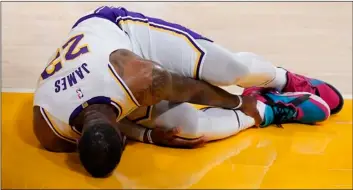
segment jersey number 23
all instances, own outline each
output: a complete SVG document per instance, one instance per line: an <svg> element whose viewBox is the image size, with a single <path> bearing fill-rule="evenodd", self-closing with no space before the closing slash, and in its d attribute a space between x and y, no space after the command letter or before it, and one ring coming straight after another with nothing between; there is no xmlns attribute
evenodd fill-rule
<svg viewBox="0 0 353 190"><path fill-rule="evenodd" d="M80 41L84 38L84 34L79 34L72 37L60 48L58 48L54 58L50 61L48 65L41 75L42 80L44 80L55 74L57 72L62 69L63 65L62 64L62 59L69 61L73 60L84 54L88 53L89 49L87 44L79 46ZM63 59L61 53L62 51L63 55Z"/></svg>

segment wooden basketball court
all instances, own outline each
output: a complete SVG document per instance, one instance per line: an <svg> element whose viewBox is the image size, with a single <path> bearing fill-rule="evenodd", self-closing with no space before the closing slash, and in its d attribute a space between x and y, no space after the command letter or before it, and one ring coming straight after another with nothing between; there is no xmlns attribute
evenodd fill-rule
<svg viewBox="0 0 353 190"><path fill-rule="evenodd" d="M101 3L56 3L11 3L2 3L2 110L2 188L80 188L225 188L352 188L352 3L317 2L313 3L273 3L242 3L238 2L228 3L169 3L113 2L108 5L120 6L184 25L214 40L218 43L234 51L245 51L254 52L267 58L275 64L299 73L322 79L336 86L346 97L345 107L341 113L316 126L293 124L284 124L284 129L273 127L262 129L250 129L228 139L208 144L202 148L190 150L171 149L138 143L129 144L117 169L108 179L94 179L86 174L76 154L58 154L45 151L41 148L32 131L32 93L39 75L43 69L47 60L66 35L76 19L92 9L105 4ZM239 88L229 87L230 92L238 92Z"/></svg>

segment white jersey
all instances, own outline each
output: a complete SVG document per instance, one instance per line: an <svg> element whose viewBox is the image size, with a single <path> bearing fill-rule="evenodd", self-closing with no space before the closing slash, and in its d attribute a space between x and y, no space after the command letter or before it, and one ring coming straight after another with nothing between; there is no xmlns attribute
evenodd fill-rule
<svg viewBox="0 0 353 190"><path fill-rule="evenodd" d="M128 48L132 46L124 32L111 22L105 19L97 18L90 18L81 23L70 31L67 39L58 50L46 68L42 73L37 86L34 97L34 105L41 107L42 114L48 124L59 137L72 142L76 141L80 134L80 131L76 130L72 124L73 119L86 107L91 104L109 104L113 105L118 115L117 120L119 120L140 106L124 82L115 71L112 65L109 61L109 56L115 49Z"/></svg>
<svg viewBox="0 0 353 190"><path fill-rule="evenodd" d="M67 39L57 51L53 58L41 75L34 99L34 105L38 105L49 126L62 138L68 140L77 139L79 133L72 125L73 119L86 107L91 104L112 104L116 109L119 120L140 106L124 82L115 71L109 60L109 54L118 49L127 49L144 58L157 62L170 71L178 73L187 77L198 79L204 56L206 52L196 43L198 39L210 40L178 24L171 23L155 18L147 17L139 13L128 11L121 7L111 7L103 6L80 18L74 25ZM147 113L142 118L148 117Z"/></svg>

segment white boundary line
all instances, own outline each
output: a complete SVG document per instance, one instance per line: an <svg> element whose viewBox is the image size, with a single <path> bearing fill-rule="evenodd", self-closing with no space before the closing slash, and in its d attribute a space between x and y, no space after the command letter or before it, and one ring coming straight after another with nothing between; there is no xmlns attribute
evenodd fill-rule
<svg viewBox="0 0 353 190"><path fill-rule="evenodd" d="M2 91L0 92L5 92L20 93L33 93L34 91L34 89L26 88L2 88Z"/></svg>
<svg viewBox="0 0 353 190"><path fill-rule="evenodd" d="M19 93L33 93L34 91L34 89L26 88L2 88L2 92L6 92ZM352 99L352 94L343 94L343 98L346 99Z"/></svg>

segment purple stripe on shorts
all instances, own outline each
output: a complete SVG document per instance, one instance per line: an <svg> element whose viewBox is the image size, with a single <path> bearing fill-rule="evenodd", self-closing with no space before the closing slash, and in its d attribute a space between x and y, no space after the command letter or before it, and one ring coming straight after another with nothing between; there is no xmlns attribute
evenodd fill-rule
<svg viewBox="0 0 353 190"><path fill-rule="evenodd" d="M206 38L202 38L202 36L197 38L194 37L196 36L189 33L184 30L181 30L177 28L166 25L159 24L149 21L151 20L146 20L146 18L132 18L131 16L127 16L119 19L118 22L121 20L126 21L124 20L140 21L138 22L148 23L150 27L158 28L169 31L185 36L192 45L197 49L200 54L199 62L197 63L196 74L195 78L199 80L200 78L200 72L201 64L203 61L205 53L195 42L194 39L202 39L209 40Z"/></svg>
<svg viewBox="0 0 353 190"><path fill-rule="evenodd" d="M202 39L213 42L211 40L191 30L185 27L178 24L168 22L161 19L154 18L150 17L147 17L150 23L151 22L157 24L166 26L180 30L189 34L192 38L197 39Z"/></svg>
<svg viewBox="0 0 353 190"><path fill-rule="evenodd" d="M201 55L200 56L198 64L197 62L196 74L195 78L198 80L200 80L200 71L201 63L203 62L204 56L205 54L203 50L199 48L197 44L195 44L194 40L192 40L189 36L184 34L184 33L177 30L166 27L159 25L154 24L150 22L149 25L154 27L159 28L166 30L172 31L179 34L183 35L188 38L188 39L198 51L199 51ZM203 38L197 38L200 39L205 39ZM192 35L189 32L190 36ZM193 37L194 39L196 38L194 37Z"/></svg>
<svg viewBox="0 0 353 190"><path fill-rule="evenodd" d="M94 13L85 16L79 19L75 24L73 28L77 26L77 25L85 20L90 18L97 17L109 20L115 24L121 29L123 28L118 24L120 20L130 20L142 22L149 24L152 27L158 28L174 32L182 35L186 37L201 54L200 57L199 63L197 63L197 69L195 78L200 80L199 76L201 64L203 60L205 54L202 49L198 47L194 40L197 39L201 39L213 42L213 41L187 28L178 24L168 22L161 19L150 17L145 16L140 13L128 11L124 8L120 7L110 7L104 6L106 7L100 7L95 10Z"/></svg>
<svg viewBox="0 0 353 190"><path fill-rule="evenodd" d="M144 16L143 14L135 12L129 11L128 12L125 8L121 8L119 9L124 11L124 15L121 15L121 17L131 17L131 19L136 19L146 20L152 25L152 23L169 27L182 31L188 34L193 38L196 39L202 39L213 42L213 41L181 25L174 23L168 22L164 20L152 17Z"/></svg>
<svg viewBox="0 0 353 190"><path fill-rule="evenodd" d="M203 39L208 41L213 42L213 41L187 28L178 24L165 21L161 19L150 17L148 17L140 13L129 11L122 7L110 7L106 6L104 7L100 7L95 10L94 13L85 16L80 18L74 25L72 28L74 28L80 23L90 18L97 17L106 19L113 22L113 23L117 24L119 20L124 19L122 20L128 19L141 21L147 23L151 25L154 23L154 24L161 25L173 28L184 32L190 35L192 38L197 39Z"/></svg>

